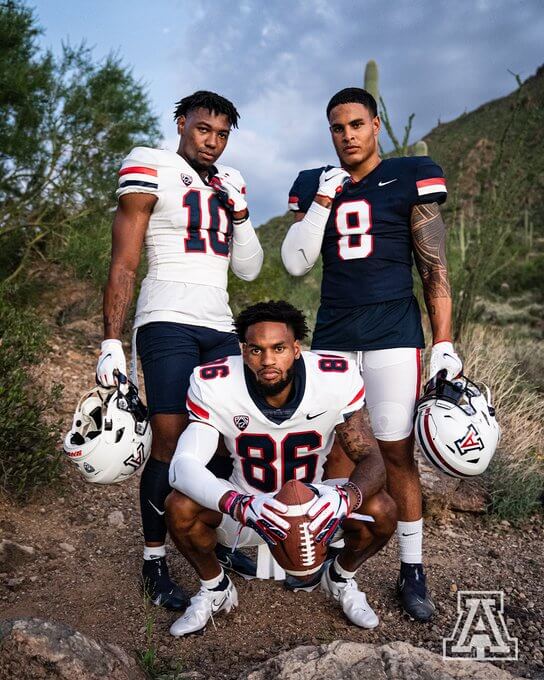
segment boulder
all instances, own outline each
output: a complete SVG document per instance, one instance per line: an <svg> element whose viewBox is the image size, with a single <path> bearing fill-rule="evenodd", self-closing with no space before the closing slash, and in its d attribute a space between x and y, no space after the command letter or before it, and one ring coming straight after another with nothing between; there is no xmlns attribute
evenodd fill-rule
<svg viewBox="0 0 544 680"><path fill-rule="evenodd" d="M466 660L455 661L443 659L441 655L401 642L379 645L341 641L336 641L326 645L299 647L281 654L261 664L253 670L240 675L238 680L323 680L360 680L365 677L374 680L517 680L519 678L489 663Z"/></svg>
<svg viewBox="0 0 544 680"><path fill-rule="evenodd" d="M144 680L145 676L133 658L120 648L112 644L100 642L86 636L66 625L36 618L0 621L0 678L26 680L93 680Z"/></svg>

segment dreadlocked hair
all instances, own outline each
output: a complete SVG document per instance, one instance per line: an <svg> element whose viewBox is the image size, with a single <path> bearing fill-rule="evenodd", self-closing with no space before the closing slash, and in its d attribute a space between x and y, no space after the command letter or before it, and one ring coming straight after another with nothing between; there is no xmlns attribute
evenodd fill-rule
<svg viewBox="0 0 544 680"><path fill-rule="evenodd" d="M174 120L177 120L181 115L185 116L192 110L199 108L205 108L212 114L223 114L227 116L231 127L238 128L239 113L233 104L225 98L213 92L207 91L198 91L190 95L181 99L176 103L176 107L174 113Z"/></svg>
<svg viewBox="0 0 544 680"><path fill-rule="evenodd" d="M333 108L341 104L356 103L362 104L370 113L373 118L377 116L377 104L375 98L367 91L361 88L354 87L346 88L338 92L332 97L327 106L326 113L328 119Z"/></svg>
<svg viewBox="0 0 544 680"><path fill-rule="evenodd" d="M285 323L293 332L295 339L301 341L306 337L309 331L304 314L289 303L283 300L274 301L272 300L267 302L260 302L245 309L238 315L235 321L235 328L241 342L246 342L246 334L249 327L257 323L266 321L279 322Z"/></svg>

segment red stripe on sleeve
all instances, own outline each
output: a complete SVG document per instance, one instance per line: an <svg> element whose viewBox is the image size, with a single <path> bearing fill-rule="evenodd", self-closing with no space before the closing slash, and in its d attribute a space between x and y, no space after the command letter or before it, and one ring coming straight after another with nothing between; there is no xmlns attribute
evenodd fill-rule
<svg viewBox="0 0 544 680"><path fill-rule="evenodd" d="M365 388L364 385L361 389L349 403L348 406L352 405L354 403L364 396L365 392Z"/></svg>
<svg viewBox="0 0 544 680"><path fill-rule="evenodd" d="M151 175L156 177L158 173L156 169L149 168L142 166L133 166L129 167L122 168L119 172L120 177L121 176L134 173L141 174Z"/></svg>
<svg viewBox="0 0 544 680"><path fill-rule="evenodd" d="M193 402L191 400L188 396L187 398L187 407L196 415L202 418L209 419L209 412L199 406Z"/></svg>
<svg viewBox="0 0 544 680"><path fill-rule="evenodd" d="M446 182L445 178L429 178L431 179L426 179L415 182L418 188L422 188L428 186L438 184L445 186Z"/></svg>
<svg viewBox="0 0 544 680"><path fill-rule="evenodd" d="M289 203L297 203L299 202L299 198L295 196L289 196Z"/></svg>

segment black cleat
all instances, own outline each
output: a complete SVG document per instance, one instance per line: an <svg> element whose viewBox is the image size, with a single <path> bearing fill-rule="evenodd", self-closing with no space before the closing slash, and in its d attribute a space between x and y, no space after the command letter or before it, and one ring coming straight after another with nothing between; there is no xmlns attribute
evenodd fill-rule
<svg viewBox="0 0 544 680"><path fill-rule="evenodd" d="M322 573L323 575L324 568L330 566L330 561L328 558L316 573L312 575L306 580L302 580L291 574L286 574L284 582L284 586L287 590L295 592L302 591L311 592L317 588L320 584Z"/></svg>
<svg viewBox="0 0 544 680"><path fill-rule="evenodd" d="M422 564L410 564L401 562L401 568L399 577L397 583L397 590L403 610L407 613L414 619L421 622L427 622L431 620L436 610L436 608L426 588L426 580Z"/></svg>
<svg viewBox="0 0 544 680"><path fill-rule="evenodd" d="M170 579L165 557L161 557L150 560L144 560L142 571L141 583L145 594L153 604L164 607L169 610L180 611L186 609L190 601L189 595L180 587Z"/></svg>
<svg viewBox="0 0 544 680"><path fill-rule="evenodd" d="M229 548L217 543L215 550L216 556L223 569L234 572L246 580L251 580L257 577L257 570L256 563L242 552L238 550L233 551Z"/></svg>

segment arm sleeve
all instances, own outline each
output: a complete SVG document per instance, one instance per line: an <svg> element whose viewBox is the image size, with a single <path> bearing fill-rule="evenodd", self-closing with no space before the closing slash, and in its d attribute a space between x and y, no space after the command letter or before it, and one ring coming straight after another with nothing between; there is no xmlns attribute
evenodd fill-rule
<svg viewBox="0 0 544 680"><path fill-rule="evenodd" d="M118 199L122 196L129 193L150 193L158 196L159 188L159 176L157 160L154 156L153 151L155 150L142 147L135 147L123 161L122 166L119 172L118 187L116 193Z"/></svg>
<svg viewBox="0 0 544 680"><path fill-rule="evenodd" d="M303 219L290 227L281 246L281 255L283 263L289 274L296 276L304 276L313 266L320 255L325 229L330 213L330 209L325 208L317 203L312 202Z"/></svg>
<svg viewBox="0 0 544 680"><path fill-rule="evenodd" d="M171 487L184 494L204 507L214 510L219 510L219 501L226 492L233 489L225 480L221 480L206 468L207 463L211 460L217 448L219 432L214 428L199 422L191 422L179 438L177 446L169 468L169 482Z"/></svg>
<svg viewBox="0 0 544 680"><path fill-rule="evenodd" d="M419 162L416 167L415 180L415 185L414 189L415 193L414 204L435 203L441 204L445 202L447 198L447 193L446 180L442 168L429 157L424 156L420 158Z"/></svg>
<svg viewBox="0 0 544 680"><path fill-rule="evenodd" d="M230 266L235 275L239 278L246 281L252 281L259 275L264 258L264 254L258 238L249 218L241 224L237 225L233 225L233 235Z"/></svg>

